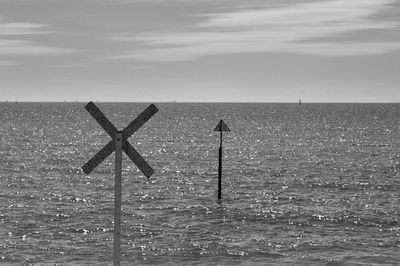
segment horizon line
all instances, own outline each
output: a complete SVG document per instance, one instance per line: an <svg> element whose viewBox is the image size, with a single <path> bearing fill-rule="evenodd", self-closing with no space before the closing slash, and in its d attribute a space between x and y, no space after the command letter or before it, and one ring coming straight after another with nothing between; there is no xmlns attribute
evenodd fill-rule
<svg viewBox="0 0 400 266"><path fill-rule="evenodd" d="M342 103L355 104L396 104L400 103L400 101L331 101L333 102L327 101L307 101L301 100L301 104L297 101L107 101L91 100L87 101L81 100L70 101L62 100L45 100L41 101L33 100L2 100L0 103L86 103L90 102L99 103L205 103L203 104L212 103L246 103L246 104L250 103L259 104L257 103L273 104L277 103L286 104L295 104L299 105L307 104L338 104Z"/></svg>

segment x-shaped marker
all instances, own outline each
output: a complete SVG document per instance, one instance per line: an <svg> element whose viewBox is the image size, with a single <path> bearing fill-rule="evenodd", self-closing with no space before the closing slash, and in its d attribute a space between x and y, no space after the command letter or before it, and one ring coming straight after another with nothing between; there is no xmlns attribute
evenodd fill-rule
<svg viewBox="0 0 400 266"><path fill-rule="evenodd" d="M127 126L122 131L122 149L127 155L143 173L148 179L154 172L154 171L141 156L131 144L127 141L130 136L134 133L154 115L158 110L154 104L152 104L147 108L135 119ZM82 168L85 173L88 174L113 152L115 149L115 135L119 132L116 128L108 119L97 107L93 102L89 102L85 107L85 108L110 136L113 139L106 145L85 164Z"/></svg>

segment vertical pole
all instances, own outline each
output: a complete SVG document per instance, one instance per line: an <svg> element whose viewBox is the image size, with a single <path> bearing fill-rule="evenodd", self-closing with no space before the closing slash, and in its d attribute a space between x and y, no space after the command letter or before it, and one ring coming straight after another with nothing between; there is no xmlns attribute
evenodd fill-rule
<svg viewBox="0 0 400 266"><path fill-rule="evenodd" d="M115 153L115 191L114 214L114 249L113 260L114 266L120 266L120 241L121 235L120 231L121 217L121 192L122 170L122 132L118 131L116 134L115 141L116 146Z"/></svg>
<svg viewBox="0 0 400 266"><path fill-rule="evenodd" d="M221 189L222 191L222 131L220 131L220 139L219 156L219 160L218 177L218 200L221 200L222 195Z"/></svg>

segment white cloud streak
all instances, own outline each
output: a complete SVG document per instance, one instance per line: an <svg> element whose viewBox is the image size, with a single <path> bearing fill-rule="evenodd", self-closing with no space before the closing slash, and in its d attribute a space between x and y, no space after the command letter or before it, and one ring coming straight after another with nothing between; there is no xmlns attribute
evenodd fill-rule
<svg viewBox="0 0 400 266"><path fill-rule="evenodd" d="M30 41L18 40L8 40L10 39L4 40L0 39L0 55L11 56L30 56L51 55L55 55L71 53L76 52L73 50L64 48L47 46L39 45L35 43Z"/></svg>
<svg viewBox="0 0 400 266"><path fill-rule="evenodd" d="M43 28L47 27L47 25L31 23L16 23L4 22L4 19L0 19L0 56L12 57L31 56L50 56L66 54L76 52L75 50L58 47L54 47L40 44L36 42L27 40L23 40L15 39L21 36L37 34L48 34L49 32L42 31ZM13 61L3 60L0 64L2 66L12 66L16 65ZM14 39L9 39L11 37Z"/></svg>
<svg viewBox="0 0 400 266"><path fill-rule="evenodd" d="M5 19L0 17L0 56L8 56L6 57L14 56L51 56L65 54L76 52L75 50L65 48L42 45L36 42L28 40L24 40L16 39L21 37L21 36L41 34L49 34L50 32L42 30L48 26L43 24L27 23L5 22L4 23ZM2 61L6 63L2 65L4 66L11 64L6 64L10 61Z"/></svg>
<svg viewBox="0 0 400 266"><path fill-rule="evenodd" d="M322 56L351 56L381 54L400 50L400 42L377 41L347 41L344 36L358 31L377 30L392 30L400 25L400 21L387 21L378 17L379 13L388 9L394 0L326 0L314 2L293 4L282 7L267 7L255 9L241 9L229 12L201 15L202 20L187 31L167 32L153 32L132 36L123 35L115 36L110 40L121 42L132 42L143 47L133 52L128 52L113 56L114 59L131 58L152 61L180 61L197 59L205 56L223 54L277 52Z"/></svg>
<svg viewBox="0 0 400 266"><path fill-rule="evenodd" d="M39 31L39 30L44 28L46 25L30 23L0 23L0 36L15 35L26 35L39 34L43 34L47 32Z"/></svg>

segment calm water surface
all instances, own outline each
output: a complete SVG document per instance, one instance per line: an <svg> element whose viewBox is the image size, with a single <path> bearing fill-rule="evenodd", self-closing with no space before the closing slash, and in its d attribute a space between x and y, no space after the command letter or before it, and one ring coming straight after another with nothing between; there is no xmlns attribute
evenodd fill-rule
<svg viewBox="0 0 400 266"><path fill-rule="evenodd" d="M123 165L121 264L220 265L394 265L400 264L400 172L400 104L258 104L240 104L160 103L158 113L128 140L157 172L148 180L124 154ZM112 264L113 236L114 156L110 157L86 177L80 167L111 139L86 111L83 103L0 103L0 265L70 264L107 265ZM97 103L99 107L120 130L149 105L144 103ZM220 119L224 119L232 131L224 134L223 179L222 203L218 204L216 199L219 134L212 131Z"/></svg>

